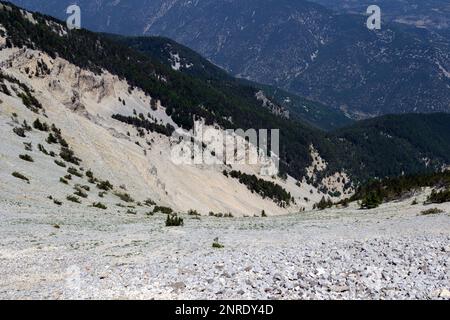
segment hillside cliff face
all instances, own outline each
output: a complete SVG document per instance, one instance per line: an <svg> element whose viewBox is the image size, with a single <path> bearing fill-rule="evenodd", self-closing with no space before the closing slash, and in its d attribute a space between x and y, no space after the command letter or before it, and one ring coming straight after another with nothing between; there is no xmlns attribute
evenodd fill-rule
<svg viewBox="0 0 450 320"><path fill-rule="evenodd" d="M319 5L304 1L246 0L210 0L198 1L178 0L137 1L135 2L79 1L83 9L85 26L95 30L128 34L163 35L174 39L194 49L234 75L259 82L274 85L344 111L356 119L371 117L388 113L429 112L450 112L450 43L448 37L420 29L385 23L380 31L373 32L366 29L366 18L361 15L339 15ZM45 12L63 16L64 1L54 4L23 0L14 2Z"/></svg>

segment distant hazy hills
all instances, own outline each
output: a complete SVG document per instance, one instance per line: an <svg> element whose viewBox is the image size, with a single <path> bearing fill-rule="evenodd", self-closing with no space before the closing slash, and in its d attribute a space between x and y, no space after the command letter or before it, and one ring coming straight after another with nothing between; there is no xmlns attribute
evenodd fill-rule
<svg viewBox="0 0 450 320"><path fill-rule="evenodd" d="M102 32L139 35L164 35L190 47L235 75L254 81L278 86L287 90L345 111L357 119L389 113L427 112L450 111L450 37L422 29L385 23L379 32L368 31L365 26L366 18L361 15L338 15L323 6L304 1L278 0L207 0L199 1L177 0L125 1L94 1L80 0L83 26ZM47 1L15 0L17 4L64 18L66 5L71 1ZM400 8L408 8L409 4L404 2L396 2Z"/></svg>
<svg viewBox="0 0 450 320"><path fill-rule="evenodd" d="M395 21L397 22L439 31L450 30L450 2L447 0L338 0L310 0L333 9L339 12L361 14L365 12L368 6L374 4L380 6L385 21Z"/></svg>

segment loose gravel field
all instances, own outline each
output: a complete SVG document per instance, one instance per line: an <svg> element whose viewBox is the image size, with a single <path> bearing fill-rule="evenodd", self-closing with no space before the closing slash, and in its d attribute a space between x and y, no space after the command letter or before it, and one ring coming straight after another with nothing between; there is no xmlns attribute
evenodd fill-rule
<svg viewBox="0 0 450 320"><path fill-rule="evenodd" d="M354 205L346 209L336 209L320 212L310 212L281 217L257 218L223 218L203 217L199 220L184 215L185 227L165 227L165 215L146 216L144 209L137 208L137 215L128 215L122 207L103 211L92 208L82 209L65 204L61 208L50 203L13 203L3 199L0 203L0 298L7 299L341 299L450 299L450 218L448 205L438 205L445 213L425 216L419 213L430 206L411 206L409 202L387 204L373 211L359 211ZM224 249L214 249L211 244L217 236Z"/></svg>

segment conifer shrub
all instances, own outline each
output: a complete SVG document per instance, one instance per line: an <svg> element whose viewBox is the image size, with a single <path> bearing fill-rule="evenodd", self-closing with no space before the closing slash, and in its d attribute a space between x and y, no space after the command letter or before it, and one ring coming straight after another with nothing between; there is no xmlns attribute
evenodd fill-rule
<svg viewBox="0 0 450 320"><path fill-rule="evenodd" d="M155 206L155 208L153 210L154 213L161 213L170 215L173 214L173 209L169 208L170 207L159 206Z"/></svg>
<svg viewBox="0 0 450 320"><path fill-rule="evenodd" d="M107 206L100 202L94 202L93 205L93 207L98 208L104 210L108 209L107 208Z"/></svg>
<svg viewBox="0 0 450 320"><path fill-rule="evenodd" d="M443 203L450 202L450 188L448 189L447 189L439 191L433 190L430 196L428 196L426 203L432 203L439 204Z"/></svg>
<svg viewBox="0 0 450 320"><path fill-rule="evenodd" d="M361 209L373 209L379 207L382 203L383 202L382 198L378 193L374 192L370 192L366 197L362 199L361 204Z"/></svg>
<svg viewBox="0 0 450 320"><path fill-rule="evenodd" d="M80 205L81 201L78 197L71 195L70 195L66 197L67 200L75 203L79 203Z"/></svg>
<svg viewBox="0 0 450 320"><path fill-rule="evenodd" d="M57 160L54 160L55 164L56 164L61 167L66 168L66 166L65 162Z"/></svg>
<svg viewBox="0 0 450 320"><path fill-rule="evenodd" d="M44 122L41 122L38 117L33 123L33 128L40 131L47 132L49 131L49 129L48 125Z"/></svg>
<svg viewBox="0 0 450 320"><path fill-rule="evenodd" d="M69 174L82 178L83 176L83 174L77 170L77 169L73 167L69 167L67 171Z"/></svg>
<svg viewBox="0 0 450 320"><path fill-rule="evenodd" d="M34 162L33 158L30 155L26 154L21 154L23 155L19 155L19 158L25 161L30 162Z"/></svg>
<svg viewBox="0 0 450 320"><path fill-rule="evenodd" d="M168 214L167 216L166 223L166 227L175 227L182 226L184 225L184 221L183 218L179 217L175 214Z"/></svg>
<svg viewBox="0 0 450 320"><path fill-rule="evenodd" d="M26 137L25 132L25 130L23 128L19 127L15 127L14 129L13 127L13 132L18 136L24 138Z"/></svg>
<svg viewBox="0 0 450 320"><path fill-rule="evenodd" d="M123 201L129 203L134 202L134 199L127 193L121 193L123 192L116 191L115 193L114 191L114 195L118 197Z"/></svg>
<svg viewBox="0 0 450 320"><path fill-rule="evenodd" d="M431 215L443 213L444 211L440 209L436 208L432 208L432 209L425 210L421 212L421 215Z"/></svg>
<svg viewBox="0 0 450 320"><path fill-rule="evenodd" d="M97 188L101 190L108 191L112 190L113 189L113 185L107 180L103 181L101 181L97 184Z"/></svg>
<svg viewBox="0 0 450 320"><path fill-rule="evenodd" d="M30 182L29 178L28 178L22 174L18 172L13 172L12 175L13 176L17 178L25 181L29 183Z"/></svg>

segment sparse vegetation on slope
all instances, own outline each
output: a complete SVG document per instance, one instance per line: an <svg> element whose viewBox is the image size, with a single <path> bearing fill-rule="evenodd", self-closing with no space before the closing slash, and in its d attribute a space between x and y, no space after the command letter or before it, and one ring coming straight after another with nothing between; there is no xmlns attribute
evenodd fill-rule
<svg viewBox="0 0 450 320"><path fill-rule="evenodd" d="M232 171L228 173L230 177L234 178L239 180L239 182L247 186L250 191L258 194L265 199L265 198L269 198L275 202L281 207L285 207L290 205L294 198L288 192L278 185L272 182L257 178L255 175L250 175L243 173L239 171Z"/></svg>

